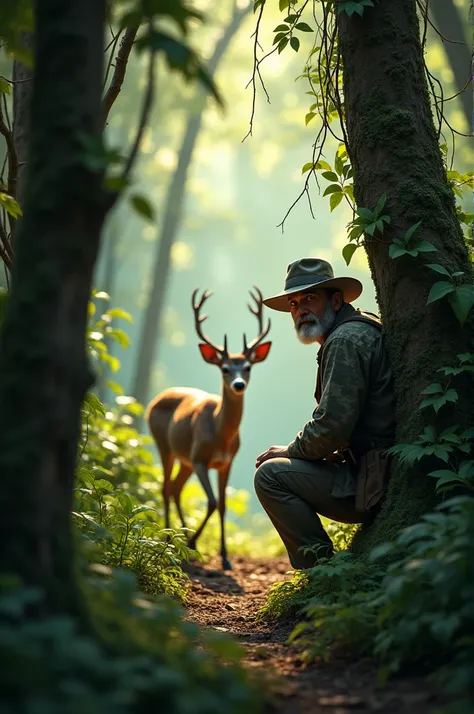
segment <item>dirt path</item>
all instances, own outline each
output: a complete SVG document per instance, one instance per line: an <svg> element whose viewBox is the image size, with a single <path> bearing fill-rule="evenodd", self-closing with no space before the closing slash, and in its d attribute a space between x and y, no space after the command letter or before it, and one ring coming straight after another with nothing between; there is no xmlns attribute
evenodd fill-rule
<svg viewBox="0 0 474 714"><path fill-rule="evenodd" d="M271 625L257 621L256 612L263 603L269 586L284 579L289 566L287 558L263 559L234 558L232 571L222 573L219 569L219 559L213 559L204 566L190 565L186 569L192 580L192 590L188 610L189 619L203 626L226 632L237 638L247 651L246 666L261 670L273 692L273 705L269 708L273 714L337 714L384 712L383 714L433 714L441 702L433 689L418 677L400 679L387 685L377 685L375 670L369 662L350 662L340 661L306 667L299 658L297 648L284 644L292 628L292 623Z"/></svg>

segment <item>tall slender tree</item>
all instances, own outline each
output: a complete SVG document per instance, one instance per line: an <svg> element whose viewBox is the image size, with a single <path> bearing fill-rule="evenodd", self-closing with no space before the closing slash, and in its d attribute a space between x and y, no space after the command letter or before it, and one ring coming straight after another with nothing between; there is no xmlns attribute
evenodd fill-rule
<svg viewBox="0 0 474 714"><path fill-rule="evenodd" d="M196 145L202 124L204 106L201 101L191 112L187 121L178 155L178 162L170 183L164 204L164 213L152 273L151 288L140 332L137 361L131 392L140 403L145 403L150 396L149 389L151 370L157 351L157 345L159 341L160 327L170 270L171 250L179 229L182 216L186 183ZM235 0L230 20L216 44L207 66L211 76L215 74L223 57L245 18L251 11L252 3L241 5Z"/></svg>

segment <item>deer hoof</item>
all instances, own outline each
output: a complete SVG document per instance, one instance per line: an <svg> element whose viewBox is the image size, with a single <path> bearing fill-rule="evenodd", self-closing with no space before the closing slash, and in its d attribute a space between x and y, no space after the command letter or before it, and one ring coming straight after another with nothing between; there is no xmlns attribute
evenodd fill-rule
<svg viewBox="0 0 474 714"><path fill-rule="evenodd" d="M230 562L227 558L223 558L222 563L222 569L225 570L232 570L232 566Z"/></svg>

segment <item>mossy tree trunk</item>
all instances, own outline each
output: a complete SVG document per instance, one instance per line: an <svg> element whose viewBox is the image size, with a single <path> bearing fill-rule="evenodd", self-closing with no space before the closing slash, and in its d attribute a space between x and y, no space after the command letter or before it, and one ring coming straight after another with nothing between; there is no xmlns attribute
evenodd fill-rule
<svg viewBox="0 0 474 714"><path fill-rule="evenodd" d="M470 328L461 329L447 301L443 300L426 307L429 290L438 277L423 263L440 263L451 271L463 271L470 277L471 267L461 228L456 216L454 195L447 181L432 115L423 66L423 58L415 0L377 0L372 8L366 6L363 16L339 14L339 39L344 71L344 93L350 156L354 170L354 187L357 206L373 209L384 191L388 197L384 213L390 214L391 222L382 240L369 239L366 248L379 306L386 330L388 347L396 378L398 441L404 443L415 440L428 418L432 423L434 412L419 412L420 393L430 382L440 382L439 366L454 363L456 354L469 350ZM380 541L394 536L398 529L413 522L434 504L433 479L426 475L425 466L415 470L394 469L388 496L374 524L360 533L354 544L355 550L360 552ZM416 235L434 244L438 251L418 258L405 257L389 259L387 241L403 236L407 228L419 221L423 221ZM455 412L449 410L450 423L472 421L474 399L468 389Z"/></svg>
<svg viewBox="0 0 474 714"><path fill-rule="evenodd" d="M101 174L87 170L79 138L81 133L99 137L102 127L101 91L103 75L105 0L35 0L35 74L33 82L27 182L24 197L24 215L16 234L11 293L0 344L0 577L15 573L27 584L43 587L46 597L42 611L77 613L82 610L75 581L71 518L72 497L80 422L81 403L92 379L85 352L85 336L92 272L98 249L100 233L105 213Z"/></svg>

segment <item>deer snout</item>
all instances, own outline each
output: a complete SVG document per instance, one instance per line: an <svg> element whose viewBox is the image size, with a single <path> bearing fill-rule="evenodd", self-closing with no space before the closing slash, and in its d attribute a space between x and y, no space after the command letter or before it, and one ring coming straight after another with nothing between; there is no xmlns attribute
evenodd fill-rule
<svg viewBox="0 0 474 714"><path fill-rule="evenodd" d="M239 393L243 392L245 389L247 385L245 381L241 378L236 378L236 379L232 381L231 386L234 392Z"/></svg>

